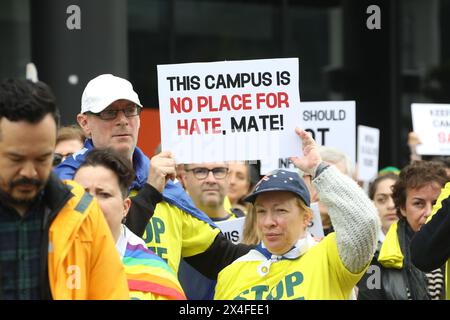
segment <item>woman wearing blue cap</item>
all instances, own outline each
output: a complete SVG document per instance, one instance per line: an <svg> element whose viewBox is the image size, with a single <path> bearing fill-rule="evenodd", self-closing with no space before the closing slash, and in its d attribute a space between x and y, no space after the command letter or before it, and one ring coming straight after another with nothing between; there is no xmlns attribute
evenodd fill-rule
<svg viewBox="0 0 450 320"><path fill-rule="evenodd" d="M297 174L281 170L276 171L262 178L246 201L253 203L258 235L262 240L256 248L234 262L219 273L215 299L261 300L272 299L348 299L354 287L364 273L374 253L379 227L379 220L376 209L364 192L354 181L340 173L337 169L322 162L315 142L308 133L297 128L296 132L302 140L303 156L290 158L294 165L314 178L313 183L320 197L329 208L329 213L336 230L319 242L314 241L306 230L312 216L309 192L304 182Z"/></svg>

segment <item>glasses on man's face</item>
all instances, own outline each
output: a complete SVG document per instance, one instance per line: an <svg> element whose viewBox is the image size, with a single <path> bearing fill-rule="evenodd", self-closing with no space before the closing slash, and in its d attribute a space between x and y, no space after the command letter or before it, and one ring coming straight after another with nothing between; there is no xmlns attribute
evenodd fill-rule
<svg viewBox="0 0 450 320"><path fill-rule="evenodd" d="M132 117L137 116L141 113L141 108L135 104L122 109L110 109L104 110L99 113L96 113L88 112L98 117L103 120L112 120L116 118L119 112L123 112L126 117L128 118Z"/></svg>
<svg viewBox="0 0 450 320"><path fill-rule="evenodd" d="M195 178L199 180L201 180L206 179L210 172L214 173L213 174L214 178L219 179L223 179L227 176L228 172L229 169L225 167L220 167L211 169L205 168L203 168L199 167L201 168L186 169L187 172L192 171Z"/></svg>

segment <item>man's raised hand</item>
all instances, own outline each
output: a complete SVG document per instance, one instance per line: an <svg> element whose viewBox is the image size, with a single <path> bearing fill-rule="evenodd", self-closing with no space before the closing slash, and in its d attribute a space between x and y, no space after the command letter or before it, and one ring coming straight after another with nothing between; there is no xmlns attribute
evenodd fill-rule
<svg viewBox="0 0 450 320"><path fill-rule="evenodd" d="M170 151L163 151L152 158L149 170L149 174L147 182L160 192L162 193L167 183L168 179L175 179L176 175L176 164L174 160Z"/></svg>

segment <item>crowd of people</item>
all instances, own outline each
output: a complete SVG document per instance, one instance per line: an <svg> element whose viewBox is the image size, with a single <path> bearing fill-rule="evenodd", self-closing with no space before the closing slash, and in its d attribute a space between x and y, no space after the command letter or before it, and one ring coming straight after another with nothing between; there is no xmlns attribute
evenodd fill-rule
<svg viewBox="0 0 450 320"><path fill-rule="evenodd" d="M298 127L293 134L298 134L303 156L290 158L297 171L276 170L260 177L258 164L251 161L177 164L170 151L160 151L150 159L137 145L142 104L130 81L110 74L102 74L89 81L81 98L81 109L73 125L59 128L59 113L53 93L45 83L26 80L8 79L0 82L0 299L176 299L296 300L300 299L423 300L448 298L450 244L450 187L446 162L441 158L421 159L414 153L410 164L401 169L386 168L371 182L368 194L355 182L353 165L347 156L338 150L317 145L309 133ZM221 232L218 223L243 218L242 242L235 244ZM313 237L308 229L313 216L311 205L317 201L324 233L324 238Z"/></svg>

